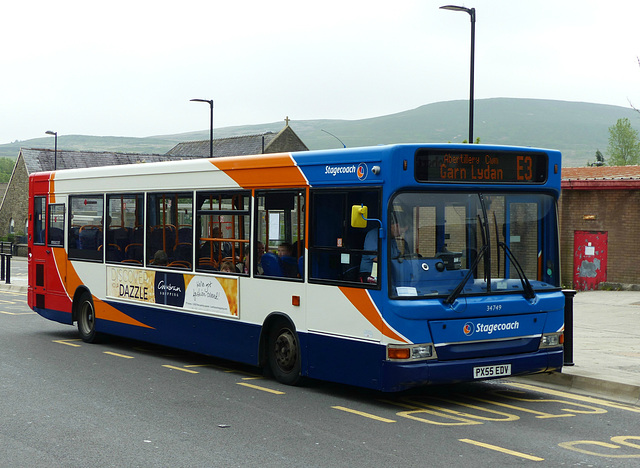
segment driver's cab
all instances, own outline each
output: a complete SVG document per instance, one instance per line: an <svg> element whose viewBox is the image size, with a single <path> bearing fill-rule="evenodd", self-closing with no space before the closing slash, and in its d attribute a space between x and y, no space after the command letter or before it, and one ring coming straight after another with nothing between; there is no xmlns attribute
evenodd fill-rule
<svg viewBox="0 0 640 468"><path fill-rule="evenodd" d="M386 227L380 220L367 218L365 206L352 206L352 225L376 231L382 245L386 244L386 258L376 259L377 267L372 270L380 272L386 262L389 273L389 294L391 298L430 297L439 296L450 302L460 296L502 293L518 293L530 298L534 291L559 287L557 240L549 237L557 232L556 206L552 196L543 193L507 192L502 193L418 191L405 191L396 194L389 204Z"/></svg>

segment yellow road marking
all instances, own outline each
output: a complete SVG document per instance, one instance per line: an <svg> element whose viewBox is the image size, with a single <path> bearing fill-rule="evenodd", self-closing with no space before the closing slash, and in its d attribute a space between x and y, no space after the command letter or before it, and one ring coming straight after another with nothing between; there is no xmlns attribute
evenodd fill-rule
<svg viewBox="0 0 640 468"><path fill-rule="evenodd" d="M195 365L189 365L183 366L187 368L202 367L212 367L222 369L227 369L213 364L197 364Z"/></svg>
<svg viewBox="0 0 640 468"><path fill-rule="evenodd" d="M258 390L279 395L283 395L286 393L284 392L275 390L255 385L243 382L239 382L236 384L240 385L254 389Z"/></svg>
<svg viewBox="0 0 640 468"><path fill-rule="evenodd" d="M505 382L505 384L511 386L528 390L535 391L552 395L576 400L615 408L633 412L640 413L640 407L634 407L597 398L575 394L527 384L511 382Z"/></svg>
<svg viewBox="0 0 640 468"><path fill-rule="evenodd" d="M194 374L198 374L200 372L192 370L175 366L169 365L163 365L163 367L171 369Z"/></svg>
<svg viewBox="0 0 640 468"><path fill-rule="evenodd" d="M501 447L476 441L469 439L459 439L459 441L470 444L485 448L507 454L527 459L533 461L544 461L544 459L539 457L534 456L515 451Z"/></svg>
<svg viewBox="0 0 640 468"><path fill-rule="evenodd" d="M135 357L108 351L105 351L104 354L106 354L118 357L130 359L132 359Z"/></svg>
<svg viewBox="0 0 640 468"><path fill-rule="evenodd" d="M227 369L223 371L226 373L235 373L248 376L248 377L255 378L259 378L263 377L257 374L239 370L231 369Z"/></svg>
<svg viewBox="0 0 640 468"><path fill-rule="evenodd" d="M72 339L68 340L53 340L54 343L62 344L74 347L81 347L81 345L72 343L73 342L78 341L82 341L79 339Z"/></svg>
<svg viewBox="0 0 640 468"><path fill-rule="evenodd" d="M419 403L420 406L410 405L406 403L386 400L379 400L381 401L408 409L408 411L396 412L397 416L415 420L420 422L437 425L448 426L475 425L481 425L483 422L461 417L453 414L448 414L443 411L452 411L445 408L424 403ZM430 419L424 415L428 415L443 419L444 421ZM454 421L449 422L445 420Z"/></svg>
<svg viewBox="0 0 640 468"><path fill-rule="evenodd" d="M194 365L185 365L184 368L206 367L210 367L215 369L224 371L226 373L235 373L247 375L249 377L243 377L243 380L259 379L263 379L263 376L256 374L238 370L232 369L218 365L214 364L196 364Z"/></svg>
<svg viewBox="0 0 640 468"><path fill-rule="evenodd" d="M368 413L348 408L340 406L332 406L332 408L342 411L354 414L382 422L389 423L394 423L397 421L378 416Z"/></svg>
<svg viewBox="0 0 640 468"><path fill-rule="evenodd" d="M609 448L615 450L622 448L618 445L600 441L579 440L577 441L571 441L558 444L560 447L581 453L606 458L618 458L622 459L627 458L640 458L640 454L631 454L627 455L621 454L602 453L584 449L577 448L577 445L594 445L599 447ZM615 436L610 438L614 442L634 448L640 448L640 446L626 441L629 439L640 440L640 437L634 436Z"/></svg>
<svg viewBox="0 0 640 468"><path fill-rule="evenodd" d="M13 312L1 311L0 311L0 313L8 315L18 316L21 315L26 315L37 314L34 312L14 313Z"/></svg>

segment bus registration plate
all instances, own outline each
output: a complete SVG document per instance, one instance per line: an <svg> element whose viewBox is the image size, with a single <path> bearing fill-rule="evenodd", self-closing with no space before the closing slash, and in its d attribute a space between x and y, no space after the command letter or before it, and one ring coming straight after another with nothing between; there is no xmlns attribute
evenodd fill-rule
<svg viewBox="0 0 640 468"><path fill-rule="evenodd" d="M502 365L476 367L473 368L473 375L474 379L507 376L511 375L511 364L504 364Z"/></svg>

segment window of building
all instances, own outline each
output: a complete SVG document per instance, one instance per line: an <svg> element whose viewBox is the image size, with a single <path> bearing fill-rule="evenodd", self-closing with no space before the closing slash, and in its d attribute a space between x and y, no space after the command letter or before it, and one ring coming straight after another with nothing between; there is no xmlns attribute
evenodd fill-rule
<svg viewBox="0 0 640 468"><path fill-rule="evenodd" d="M144 194L117 194L107 196L106 258L107 262L121 262L136 265L143 265L144 219Z"/></svg>
<svg viewBox="0 0 640 468"><path fill-rule="evenodd" d="M368 219L380 219L380 189L359 189L355 190L335 189L319 189L311 192L310 233L310 282L344 282L366 286L378 286L378 259L380 258L379 223L375 221L369 221L366 228L355 228L350 225L352 205L364 206L368 207Z"/></svg>
<svg viewBox="0 0 640 468"><path fill-rule="evenodd" d="M250 234L250 192L199 192L196 199L197 213L197 269L203 271L219 271L224 273L243 274L248 272L249 242Z"/></svg>
<svg viewBox="0 0 640 468"><path fill-rule="evenodd" d="M69 258L75 259L94 260L102 261L103 257L103 229L104 201L103 197L94 195L86 196L72 196L69 198L70 214L70 219L68 239Z"/></svg>
<svg viewBox="0 0 640 468"><path fill-rule="evenodd" d="M301 279L305 277L303 269L305 248L304 240L305 226L305 190L273 190L256 193L256 248L254 252L254 275L293 279Z"/></svg>
<svg viewBox="0 0 640 468"><path fill-rule="evenodd" d="M193 193L162 193L160 194L147 194L147 210L146 247L147 257L146 262L148 266L173 268L191 270L193 262L192 235L193 223Z"/></svg>

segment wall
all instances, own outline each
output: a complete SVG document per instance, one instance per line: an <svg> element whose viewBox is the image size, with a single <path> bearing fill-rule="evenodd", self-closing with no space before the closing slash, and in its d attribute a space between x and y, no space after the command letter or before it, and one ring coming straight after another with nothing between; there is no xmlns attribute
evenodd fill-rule
<svg viewBox="0 0 640 468"><path fill-rule="evenodd" d="M640 229L640 190L571 190L563 189L560 201L560 227L562 282L563 286L573 287L574 230L593 231L608 231L608 241L607 282L634 284L640 284L640 240L638 236ZM592 215L596 219L583 219Z"/></svg>

